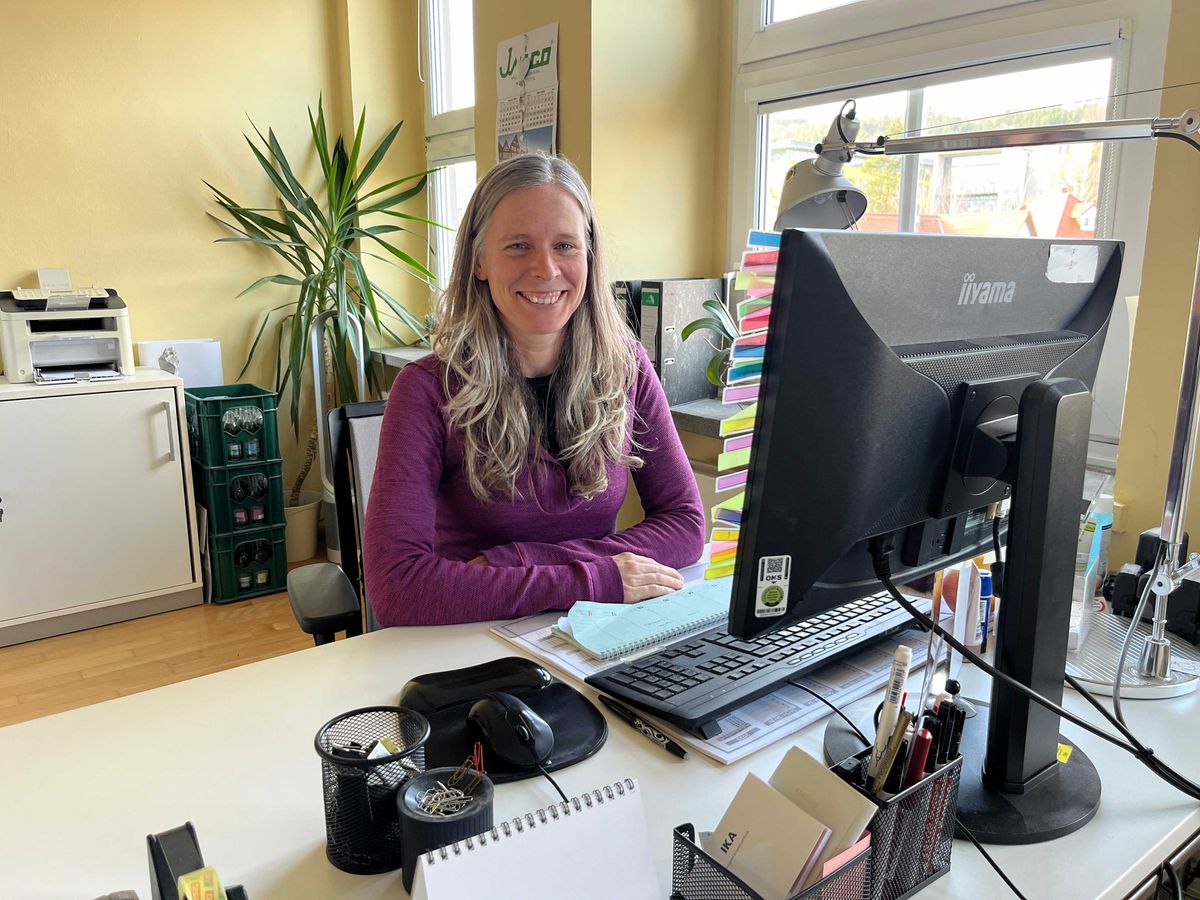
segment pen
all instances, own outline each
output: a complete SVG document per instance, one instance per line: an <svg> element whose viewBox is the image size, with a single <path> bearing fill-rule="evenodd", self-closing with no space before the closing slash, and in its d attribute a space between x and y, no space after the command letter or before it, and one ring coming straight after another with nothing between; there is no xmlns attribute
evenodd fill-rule
<svg viewBox="0 0 1200 900"><path fill-rule="evenodd" d="M886 693L878 724L874 748L868 768L868 774L875 777L902 709L902 698L912 661L912 649L902 644L896 648Z"/></svg>
<svg viewBox="0 0 1200 900"><path fill-rule="evenodd" d="M602 695L598 698L609 710L648 738L679 758L686 759L687 751L677 743L661 732L645 722L631 710L611 698Z"/></svg>

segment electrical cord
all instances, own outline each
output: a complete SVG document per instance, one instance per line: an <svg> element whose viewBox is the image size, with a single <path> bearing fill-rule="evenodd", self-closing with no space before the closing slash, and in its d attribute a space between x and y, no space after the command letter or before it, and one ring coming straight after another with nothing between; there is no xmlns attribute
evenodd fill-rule
<svg viewBox="0 0 1200 900"><path fill-rule="evenodd" d="M538 764L537 767L538 771L548 780L558 793L564 803L569 803L569 799L558 784L542 765Z"/></svg>
<svg viewBox="0 0 1200 900"><path fill-rule="evenodd" d="M1121 706L1121 688L1127 656L1151 592L1154 578L1163 560L1165 554L1164 545L1160 543L1143 590L1133 614L1130 626L1123 640L1117 662L1112 694L1114 713L1118 721L1124 726L1125 722Z"/></svg>
<svg viewBox="0 0 1200 900"><path fill-rule="evenodd" d="M1005 673L1001 672L964 645L918 609L901 594L892 581L888 559L892 548L885 548L880 538L874 538L869 542L876 576L901 607L926 631L934 630L951 646L977 666L1013 690L1088 732L1128 752L1169 784L1193 799L1200 800L1200 787L1172 769L1156 757L1153 752L1134 737L1127 727L1075 684L1089 702L1121 733L1122 737L1115 736L1066 710ZM1067 675L1067 683L1075 681Z"/></svg>
<svg viewBox="0 0 1200 900"><path fill-rule="evenodd" d="M1115 715L1105 708L1094 697L1074 676L1064 672L1065 680L1082 698L1100 713L1102 717L1117 729L1136 751L1134 755L1156 774L1173 787L1192 798L1199 799L1196 792L1196 785L1158 759L1132 732L1125 724L1120 708L1120 678L1115 682L1113 698ZM1134 613L1133 623L1123 645L1117 671L1123 673L1125 655L1148 596L1149 582ZM998 563L1003 564L1003 554L1000 539L1000 516L994 516L992 527L993 549ZM1151 573L1157 568L1164 551L1161 545Z"/></svg>
<svg viewBox="0 0 1200 900"><path fill-rule="evenodd" d="M987 862L1010 889L1016 897L1026 900L1025 897L985 849L975 836L967 829L960 819L956 815L955 822L957 827L975 847ZM866 748L872 747L872 743L842 709L817 692L795 680L789 680L787 684L805 691L827 706L850 727Z"/></svg>
<svg viewBox="0 0 1200 900"><path fill-rule="evenodd" d="M1162 886L1162 875L1166 874L1168 878L1173 895L1176 900L1183 900L1183 888L1177 872L1171 862L1168 860L1162 863L1160 870L1159 885Z"/></svg>

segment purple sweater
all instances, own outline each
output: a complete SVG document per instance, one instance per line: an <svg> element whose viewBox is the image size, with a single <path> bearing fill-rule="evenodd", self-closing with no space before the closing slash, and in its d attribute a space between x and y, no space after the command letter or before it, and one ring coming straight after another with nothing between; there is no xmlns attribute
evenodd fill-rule
<svg viewBox="0 0 1200 900"><path fill-rule="evenodd" d="M646 515L645 521L614 535L618 511L625 497L628 481L625 468L609 464L607 489L587 502L569 494L565 469L544 450L518 480L524 497L512 500L502 496L484 504L472 494L466 480L462 432L450 429L443 409L442 364L433 355L406 366L397 377L386 405L374 478L366 516L363 553L366 590L381 626L446 624L516 617L549 609L565 609L578 600L622 603L622 581L612 557L627 550L676 568L698 560L704 545L704 517L694 477L676 432L662 388L641 345L637 348L638 371L629 396L644 465L632 475ZM482 553L488 566L468 564Z"/></svg>

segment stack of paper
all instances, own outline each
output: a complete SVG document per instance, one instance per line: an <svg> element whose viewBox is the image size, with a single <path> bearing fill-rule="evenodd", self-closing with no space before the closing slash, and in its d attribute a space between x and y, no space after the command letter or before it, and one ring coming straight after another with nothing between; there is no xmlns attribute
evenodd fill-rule
<svg viewBox="0 0 1200 900"><path fill-rule="evenodd" d="M705 578L718 578L730 575L734 569L748 467L758 406L759 387L770 319L772 295L779 252L779 234L752 231L733 286L744 293L744 298L736 306L739 336L733 341L722 401L727 404L737 404L738 408L720 423L719 434L725 439L722 453L718 456L716 486L717 492L738 491L735 496L712 508L711 555Z"/></svg>

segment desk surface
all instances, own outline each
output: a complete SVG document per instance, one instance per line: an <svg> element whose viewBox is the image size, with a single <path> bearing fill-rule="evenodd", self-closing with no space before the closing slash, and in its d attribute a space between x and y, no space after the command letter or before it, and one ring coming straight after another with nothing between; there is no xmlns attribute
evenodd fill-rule
<svg viewBox="0 0 1200 900"><path fill-rule="evenodd" d="M415 674L460 667L511 654L513 649L478 625L385 630L0 730L0 791L5 811L0 820L0 896L83 899L126 888L149 898L145 835L193 821L205 857L230 882L244 884L255 900L274 898L364 898L404 896L399 872L373 877L345 875L325 860L320 768L312 740L320 724L351 707L394 702L402 685ZM1080 832L1048 844L1022 848L993 848L993 854L1027 896L1062 899L1124 896L1200 826L1200 807L1168 788L1122 752L1094 738L1079 739L1105 778L1103 801L1096 819ZM556 776L569 796L629 776L641 781L663 897L669 894L671 828L684 820L711 829L748 770L767 776L791 742L784 741L725 768L695 753L680 761L610 716L610 739L599 755ZM1200 779L1200 756L1191 750L1200 717L1200 696L1127 703L1130 725L1146 742L1193 779ZM968 843L955 844L952 870L921 897L1005 897L1007 890ZM541 778L496 788L496 817L508 817L554 802L552 788ZM823 723L799 733L794 742L819 755ZM963 672L967 694L980 695L986 682L970 667ZM1067 706L1079 711L1085 705L1068 691ZM869 700L849 708L865 716Z"/></svg>

